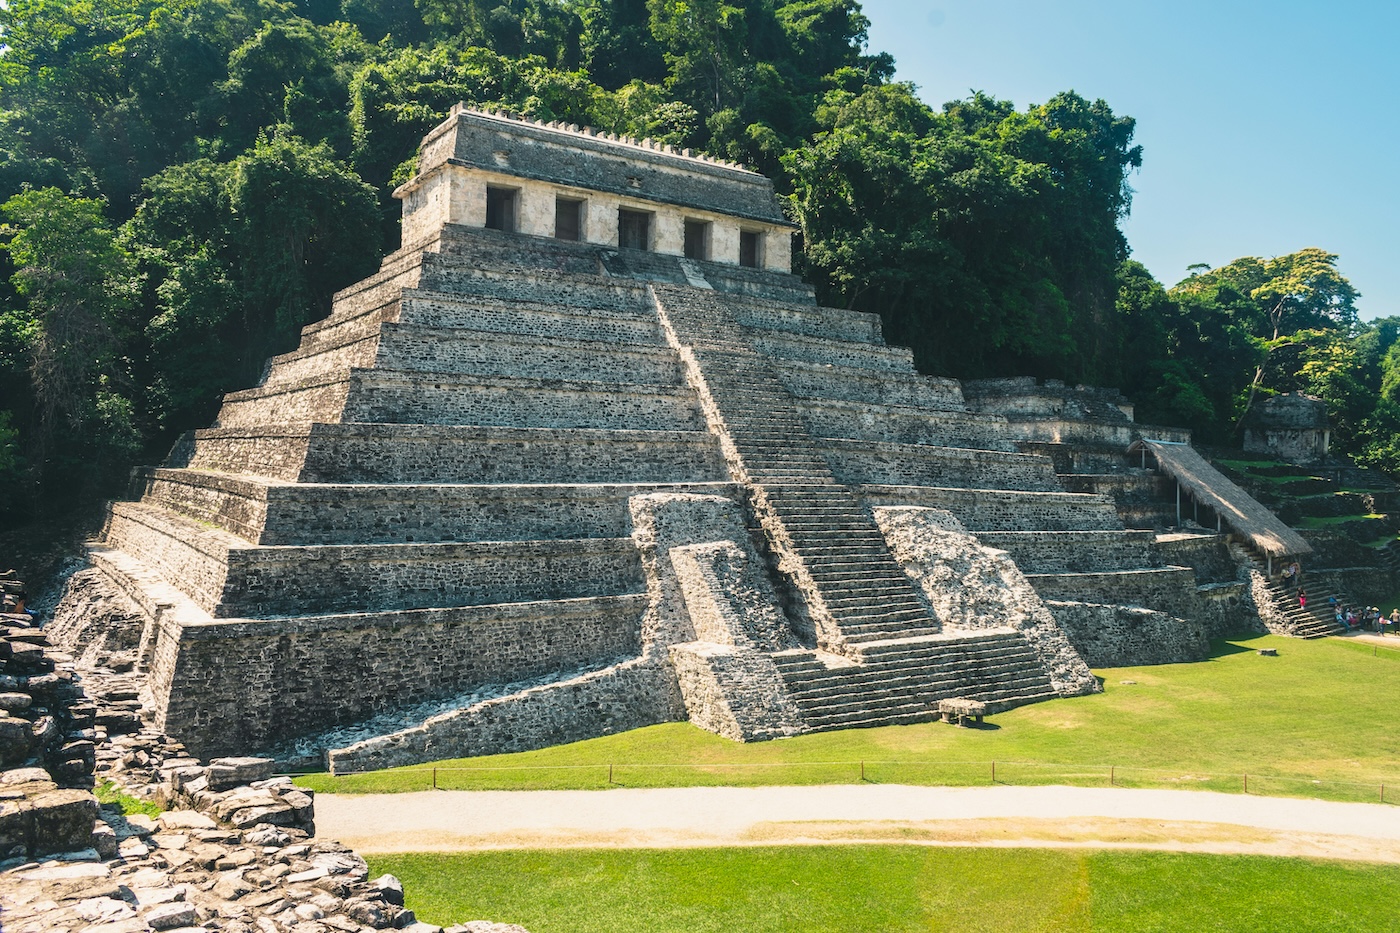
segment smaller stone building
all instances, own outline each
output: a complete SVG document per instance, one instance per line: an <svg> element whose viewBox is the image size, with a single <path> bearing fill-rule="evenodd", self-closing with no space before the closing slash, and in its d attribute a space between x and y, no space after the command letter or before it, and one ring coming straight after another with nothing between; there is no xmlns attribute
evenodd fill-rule
<svg viewBox="0 0 1400 933"><path fill-rule="evenodd" d="M1295 463L1311 463L1327 457L1330 444L1330 430L1325 402L1319 398L1296 392L1272 397L1254 405L1245 426L1243 446L1246 451L1265 454Z"/></svg>
<svg viewBox="0 0 1400 933"><path fill-rule="evenodd" d="M394 192L404 202L403 241L406 248L437 238L445 223L667 255L786 273L791 269L791 237L797 227L782 214L769 179L735 164L648 140L637 140L561 123L539 124L459 106L423 140L418 175Z"/></svg>

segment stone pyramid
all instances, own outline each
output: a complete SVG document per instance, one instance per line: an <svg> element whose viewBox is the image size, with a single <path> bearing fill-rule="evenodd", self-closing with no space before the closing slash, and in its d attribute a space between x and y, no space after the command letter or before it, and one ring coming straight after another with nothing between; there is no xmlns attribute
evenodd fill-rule
<svg viewBox="0 0 1400 933"><path fill-rule="evenodd" d="M330 317L305 328L298 350L272 359L259 386L226 396L216 424L181 440L165 464L141 474L139 501L116 502L91 561L139 611L138 660L158 724L201 754L250 752L305 738L340 770L535 747L684 718L737 740L931 720L941 698L971 697L995 709L1098 689L1085 661L1136 644L1137 656L1176 661L1203 652L1207 595L1190 566L1168 564L1152 531L1125 529L1110 490L1066 491L1055 465L1072 445L1035 432L1027 406L1044 388L983 385L970 397L956 381L917 374L909 351L884 344L878 316L817 306L810 288L789 272L791 234L767 179L745 169L654 144L459 107L423 141L419 175L402 189L405 247L385 259L379 273L337 294ZM1056 416L1120 458L1137 427L1111 408Z"/></svg>

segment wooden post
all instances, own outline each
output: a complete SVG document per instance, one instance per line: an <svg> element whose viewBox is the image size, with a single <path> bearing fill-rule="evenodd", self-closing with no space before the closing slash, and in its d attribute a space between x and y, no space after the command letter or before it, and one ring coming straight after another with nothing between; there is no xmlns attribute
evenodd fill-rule
<svg viewBox="0 0 1400 933"><path fill-rule="evenodd" d="M1244 793L1248 795L1248 777L1246 772L1243 777L1243 785Z"/></svg>
<svg viewBox="0 0 1400 933"><path fill-rule="evenodd" d="M865 770L865 766L864 761L860 761L860 780L864 783L866 779Z"/></svg>
<svg viewBox="0 0 1400 933"><path fill-rule="evenodd" d="M1193 506L1193 520L1199 525L1199 501L1193 494L1192 498Z"/></svg>
<svg viewBox="0 0 1400 933"><path fill-rule="evenodd" d="M996 768L995 761L992 761L991 766L991 780L994 785L996 782Z"/></svg>
<svg viewBox="0 0 1400 933"><path fill-rule="evenodd" d="M1115 776L1116 766L1111 766L1110 777L1110 784L1111 786L1115 784Z"/></svg>
<svg viewBox="0 0 1400 933"><path fill-rule="evenodd" d="M434 790L438 789L437 772L437 767L433 767L432 772L432 786Z"/></svg>
<svg viewBox="0 0 1400 933"><path fill-rule="evenodd" d="M609 766L608 783L611 784L613 783L613 766L611 763Z"/></svg>
<svg viewBox="0 0 1400 933"><path fill-rule="evenodd" d="M1181 488L1179 480L1176 486L1176 524L1179 528L1181 524Z"/></svg>

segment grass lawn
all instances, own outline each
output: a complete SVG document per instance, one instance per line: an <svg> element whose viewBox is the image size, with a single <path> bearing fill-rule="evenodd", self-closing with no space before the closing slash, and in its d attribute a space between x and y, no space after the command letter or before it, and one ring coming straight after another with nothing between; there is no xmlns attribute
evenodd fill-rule
<svg viewBox="0 0 1400 933"><path fill-rule="evenodd" d="M845 846L831 847L629 850L502 851L465 854L400 854L368 857L372 872L391 872L405 883L409 904L423 921L444 925L476 918L518 923L535 933L796 933L934 931L1186 931L1352 931L1393 929L1400 896L1400 867L1279 858L1074 850Z"/></svg>
<svg viewBox="0 0 1400 933"><path fill-rule="evenodd" d="M1338 639L1309 641L1263 636L1217 643L1212 658L1199 663L1102 670L1104 693L1031 705L991 717L989 729L962 729L938 723L820 733L764 743L738 744L684 723L671 723L537 751L440 762L436 783L448 789L525 789L853 783L862 779L887 783L968 785L990 783L993 760L999 783L1105 785L1112 765L1118 785L1241 791L1247 773L1250 793L1325 797L1342 800L1378 800L1380 783L1387 783L1387 800L1400 800L1400 730L1395 723L1395 698L1400 697L1400 652ZM322 792L353 793L421 790L432 786L432 767L419 766L340 777L305 775L297 782ZM1260 657L1254 648L1277 648L1279 657Z"/></svg>
<svg viewBox="0 0 1400 933"><path fill-rule="evenodd" d="M1301 519L1296 527L1308 529L1319 529L1353 522L1370 521L1385 519L1385 515L1373 513L1336 516L1306 516Z"/></svg>

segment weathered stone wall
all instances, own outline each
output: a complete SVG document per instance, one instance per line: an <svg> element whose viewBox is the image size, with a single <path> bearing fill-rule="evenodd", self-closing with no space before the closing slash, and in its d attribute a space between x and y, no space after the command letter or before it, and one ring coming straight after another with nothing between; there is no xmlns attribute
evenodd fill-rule
<svg viewBox="0 0 1400 933"><path fill-rule="evenodd" d="M453 606L606 595L621 592L638 592L642 587L641 569L631 541L625 538L586 538L570 540L334 545L308 547L254 548L233 536L137 503L114 503L107 533L109 543L141 556L167 581L181 589L204 611L219 618L257 617L396 609L406 604Z"/></svg>
<svg viewBox="0 0 1400 933"><path fill-rule="evenodd" d="M915 444L1009 452L1017 452L1001 417L954 411L931 411L900 406L825 398L797 398L797 406L812 434L819 437L847 438L901 444Z"/></svg>
<svg viewBox="0 0 1400 933"><path fill-rule="evenodd" d="M1252 408L1245 425L1243 445L1246 451L1263 453L1296 463L1307 463L1325 458L1331 442L1326 403L1321 399L1300 393L1286 393L1257 402Z"/></svg>
<svg viewBox="0 0 1400 933"><path fill-rule="evenodd" d="M182 626L175 615L167 612L152 635L148 658L153 706L163 710L162 729L208 739L196 752L210 753L263 747L285 737L360 719L380 710L469 691L479 684L515 680L637 653L645 597L638 595L486 607L414 610L256 622L225 622ZM59 623L92 602L90 593L65 595L54 614Z"/></svg>
<svg viewBox="0 0 1400 933"><path fill-rule="evenodd" d="M690 721L699 727L736 741L757 741L791 736L806 731L797 705L789 695L771 655L751 648L708 642L695 642L670 646L669 655Z"/></svg>
<svg viewBox="0 0 1400 933"><path fill-rule="evenodd" d="M1069 573L1126 570L1161 566L1162 560L1154 551L1151 531L1058 531L980 532L976 535L984 545L1008 552L1023 573Z"/></svg>
<svg viewBox="0 0 1400 933"><path fill-rule="evenodd" d="M873 513L895 556L933 608L933 614L947 632L1010 627L1023 635L1032 647L1059 695L1080 695L1096 691L1099 686L1037 594L1007 554L984 547L950 513L930 508L876 508Z"/></svg>
<svg viewBox="0 0 1400 933"><path fill-rule="evenodd" d="M663 656L636 659L572 679L556 682L430 719L421 726L328 752L328 759L335 774L391 767L435 759L530 750L686 718L673 670Z"/></svg>
<svg viewBox="0 0 1400 933"><path fill-rule="evenodd" d="M838 480L851 485L888 485L953 486L963 488L1003 489L1008 488L1032 491L1056 491L1060 490L1048 461L1042 458L992 451L877 443L829 438L818 441Z"/></svg>
<svg viewBox="0 0 1400 933"><path fill-rule="evenodd" d="M1027 578L1045 600L1089 602L1111 593L1117 604L1154 609L1183 618L1195 618L1201 610L1197 596L1194 574L1189 568L1167 567L1141 570L1091 573L1047 574L1028 574Z"/></svg>
<svg viewBox="0 0 1400 933"><path fill-rule="evenodd" d="M475 426L319 425L315 426L302 464L296 464L302 482L541 483L666 482L688 483L729 479L716 439L703 431L611 431ZM223 462L239 462L246 447L250 458L277 444L278 437L241 437L216 440L233 445ZM195 467L205 462L196 456Z"/></svg>
<svg viewBox="0 0 1400 933"><path fill-rule="evenodd" d="M735 496L738 490L730 484L565 484L283 485L198 471L146 471L145 498L202 522L216 525L256 544L273 545L403 543L463 540L495 541L625 537L631 533L628 499L632 496L664 491Z"/></svg>
<svg viewBox="0 0 1400 933"><path fill-rule="evenodd" d="M686 561L686 546L729 542L738 556L730 565L734 571L728 589L742 591L745 607L754 609L752 619L737 624L732 609L723 617L712 600L708 607L717 614L701 623L708 633L718 636L721 628L734 623L756 644L771 644L775 650L789 645L782 640L790 638L776 597L764 575L761 562L752 547L739 503L722 497L669 492L637 496L629 501L633 527L632 535L645 572L650 603L644 628L644 643L662 646L696 640L699 636L678 574L685 570L695 591L704 585L693 551ZM673 558L678 548L682 553L682 567L677 567Z"/></svg>
<svg viewBox="0 0 1400 933"><path fill-rule="evenodd" d="M1045 602L1075 648L1091 667L1118 667L1198 661L1208 657L1210 648L1207 627L1199 621L1181 619L1161 612L1128 606L1055 601Z"/></svg>
<svg viewBox="0 0 1400 933"><path fill-rule="evenodd" d="M1240 579L1240 571L1228 549L1227 536L1223 535L1178 533L1158 536L1156 540L1156 549L1168 565L1192 567L1198 584L1234 582Z"/></svg>
<svg viewBox="0 0 1400 933"><path fill-rule="evenodd" d="M947 510L955 515L966 528L977 533L988 531L1033 531L1122 530L1122 525L1112 500L1105 496L995 489L978 489L877 485L865 485L861 495L872 506L917 506Z"/></svg>
<svg viewBox="0 0 1400 933"><path fill-rule="evenodd" d="M539 380L520 378L435 375L429 380L413 375L376 370L352 373L343 400L343 410L332 416L328 413L313 420L419 424L518 426L522 427L693 430L704 427L692 393L678 387ZM239 415L254 419L220 423L225 426L256 424L259 417L265 421L270 411L261 408L255 415L251 410Z"/></svg>

